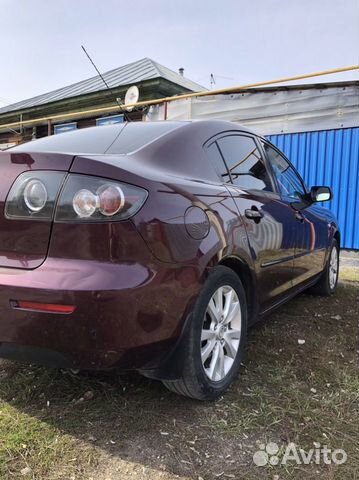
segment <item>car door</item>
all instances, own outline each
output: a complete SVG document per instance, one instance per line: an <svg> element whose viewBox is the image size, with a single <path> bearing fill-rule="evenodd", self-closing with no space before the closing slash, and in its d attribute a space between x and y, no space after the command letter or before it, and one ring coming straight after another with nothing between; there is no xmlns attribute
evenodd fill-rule
<svg viewBox="0 0 359 480"><path fill-rule="evenodd" d="M252 257L255 266L258 288L262 311L269 307L289 290L292 286L296 222L291 209L286 203L282 201L276 189L276 185L267 168L258 142L254 136L248 134L236 132L228 132L217 137L211 145L216 144L220 151L227 169L222 176L236 204L239 213L244 220Z"/></svg>
<svg viewBox="0 0 359 480"><path fill-rule="evenodd" d="M294 269L293 284L298 285L308 280L323 270L325 258L326 246L323 242L327 237L327 225L316 213L315 208L308 207L300 209L292 209L292 214L296 220L296 234L294 260ZM282 201L290 207L295 201L297 205L307 193L306 187L301 177L286 157L277 149L266 141L262 141L263 149L274 174L281 197Z"/></svg>

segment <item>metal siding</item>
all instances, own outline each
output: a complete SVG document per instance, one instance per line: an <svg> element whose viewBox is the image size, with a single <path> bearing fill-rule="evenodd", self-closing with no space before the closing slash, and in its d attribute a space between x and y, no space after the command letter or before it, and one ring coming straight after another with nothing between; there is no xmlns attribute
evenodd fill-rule
<svg viewBox="0 0 359 480"><path fill-rule="evenodd" d="M332 201L323 205L331 209L338 219L341 231L341 239L342 247L352 249L359 249L359 127L352 128L300 133L271 135L267 138L284 152L300 172L308 186L317 185L329 185L333 188L334 197Z"/></svg>
<svg viewBox="0 0 359 480"><path fill-rule="evenodd" d="M185 99L178 98L168 103L166 114L167 120L229 120L250 128L263 135L273 135L352 128L358 127L359 111L359 80L353 81L298 85L281 85L273 87L249 88L237 93L206 96L197 96ZM164 103L150 108L146 116L146 120L162 120L164 116Z"/></svg>

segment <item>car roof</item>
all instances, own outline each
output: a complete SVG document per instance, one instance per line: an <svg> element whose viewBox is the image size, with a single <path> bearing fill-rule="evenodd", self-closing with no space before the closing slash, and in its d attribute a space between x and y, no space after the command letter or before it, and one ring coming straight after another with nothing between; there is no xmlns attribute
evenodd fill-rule
<svg viewBox="0 0 359 480"><path fill-rule="evenodd" d="M202 181L218 182L218 177L207 157L207 149L202 147L222 133L232 134L238 132L253 134L251 130L237 123L218 120L194 120L189 121L128 122L120 124L85 128L40 139L9 149L9 153L25 152L31 155L40 152L47 153L63 153L85 158L101 157L103 162L112 163L142 176L146 174L150 176L161 174Z"/></svg>
<svg viewBox="0 0 359 480"><path fill-rule="evenodd" d="M220 132L238 130L250 133L254 133L247 128L232 122L217 120L192 120L188 121L166 121L144 122L126 122L119 124L84 128L46 137L13 147L9 150L13 152L25 152L29 153L42 152L49 152L83 154L103 154L107 153L120 154L127 154L145 147L149 143L156 141L170 132L185 129L189 132L199 135L204 138Z"/></svg>

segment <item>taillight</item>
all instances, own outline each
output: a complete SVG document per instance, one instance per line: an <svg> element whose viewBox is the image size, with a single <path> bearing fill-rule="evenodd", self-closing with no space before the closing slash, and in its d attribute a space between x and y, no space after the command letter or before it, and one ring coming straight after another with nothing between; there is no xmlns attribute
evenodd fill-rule
<svg viewBox="0 0 359 480"><path fill-rule="evenodd" d="M126 219L137 213L144 203L147 197L147 191L142 188L135 186L102 178L75 174L70 174L67 179L58 201L55 217L55 222L70 222L81 221L88 222L117 221Z"/></svg>
<svg viewBox="0 0 359 480"><path fill-rule="evenodd" d="M66 174L62 172L42 171L31 171L20 174L15 181L11 188L6 201L5 210L5 216L10 219L27 219L48 220L52 220L58 194Z"/></svg>
<svg viewBox="0 0 359 480"><path fill-rule="evenodd" d="M108 185L104 185L98 190L99 210L102 215L108 216L112 216L116 214L121 211L124 207L126 201L124 192L120 186Z"/></svg>
<svg viewBox="0 0 359 480"><path fill-rule="evenodd" d="M23 195L25 204L29 211L34 212L39 212L45 207L47 200L48 195L46 187L43 182L37 179L33 179L28 182L25 187Z"/></svg>
<svg viewBox="0 0 359 480"><path fill-rule="evenodd" d="M55 222L89 222L118 221L126 219L137 213L146 200L148 193L143 188L102 178L85 175L69 174L65 182L66 173L49 171L32 171L21 174L13 184L7 198L5 208L5 216L10 219L52 220L55 216Z"/></svg>
<svg viewBox="0 0 359 480"><path fill-rule="evenodd" d="M98 206L98 196L89 190L87 189L81 189L74 195L72 205L73 203L73 208L78 217L85 218L89 217L95 213Z"/></svg>

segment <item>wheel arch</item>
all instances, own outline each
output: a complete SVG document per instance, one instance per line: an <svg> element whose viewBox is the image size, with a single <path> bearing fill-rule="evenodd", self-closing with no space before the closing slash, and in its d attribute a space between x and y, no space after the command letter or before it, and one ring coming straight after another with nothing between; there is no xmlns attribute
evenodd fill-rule
<svg viewBox="0 0 359 480"><path fill-rule="evenodd" d="M259 309L258 297L256 291L256 284L255 275L253 269L245 260L237 256L229 255L219 260L217 256L212 258L204 270L200 282L204 283L211 268L218 266L224 266L234 271L241 281L246 294L246 298L248 309L248 325L254 323L258 317ZM191 308L187 307L186 313L181 333L178 337L177 342L162 360L159 365L154 368L144 369L139 372L150 378L160 380L172 380L177 378L180 374L180 367L184 361L183 356L185 352L184 344L186 343L191 321L191 316L190 312ZM195 296L191 301L190 305L192 306L195 300Z"/></svg>
<svg viewBox="0 0 359 480"><path fill-rule="evenodd" d="M248 310L248 324L254 323L258 314L258 297L256 291L256 281L255 276L253 271L246 261L239 257L232 255L221 259L218 263L218 265L227 266L225 267L229 268L234 271L241 281L245 291L246 295L247 304Z"/></svg>
<svg viewBox="0 0 359 480"><path fill-rule="evenodd" d="M331 234L329 237L329 242L327 250L325 255L324 268L325 268L329 259L330 248L332 244L333 240L337 241L339 249L340 251L341 245L341 235L339 230L338 227L333 225L332 228Z"/></svg>
<svg viewBox="0 0 359 480"><path fill-rule="evenodd" d="M333 237L338 243L339 248L340 248L341 242L341 238L340 231L338 230L336 230L333 236Z"/></svg>

